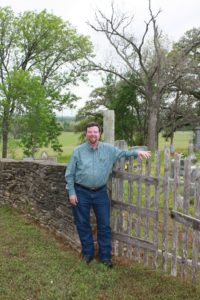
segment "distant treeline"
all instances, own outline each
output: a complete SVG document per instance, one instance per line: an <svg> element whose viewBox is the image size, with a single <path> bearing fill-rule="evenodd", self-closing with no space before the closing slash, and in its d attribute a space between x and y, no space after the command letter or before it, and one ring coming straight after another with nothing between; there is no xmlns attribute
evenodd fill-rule
<svg viewBox="0 0 200 300"><path fill-rule="evenodd" d="M57 120L60 124L62 128L63 131L66 132L73 132L74 130L75 117L69 116L57 116Z"/></svg>

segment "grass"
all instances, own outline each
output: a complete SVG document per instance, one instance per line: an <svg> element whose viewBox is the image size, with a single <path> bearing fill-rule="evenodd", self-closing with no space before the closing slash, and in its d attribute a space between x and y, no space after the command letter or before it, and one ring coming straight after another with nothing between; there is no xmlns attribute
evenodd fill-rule
<svg viewBox="0 0 200 300"><path fill-rule="evenodd" d="M79 134L78 134L71 132L62 132L62 133L59 138L59 142L62 144L62 148L63 152L59 154L54 151L53 150L50 146L47 149L46 147L40 148L36 154L36 159L40 158L43 151L46 151L48 154L48 156L55 156L58 158L58 162L62 163L66 163L69 159L72 153L74 148L78 145L79 141ZM8 149L8 158L21 159L24 157L22 148L19 148L14 140L10 140L9 142ZM1 143L0 145L0 150L1 148Z"/></svg>
<svg viewBox="0 0 200 300"><path fill-rule="evenodd" d="M1 230L0 235L0 300L66 300L71 299L75 300L82 299L91 300L99 299L103 300L106 299L116 300L120 299L127 300L178 300L186 299L195 300L199 299L200 290L199 286L194 286L186 282L182 282L176 278L171 278L156 271L145 269L142 265L121 260L115 261L115 267L110 270L96 261L94 261L88 266L83 263L76 252L56 240L45 231L39 228L17 212L7 207L0 207L0 226Z"/></svg>
<svg viewBox="0 0 200 300"><path fill-rule="evenodd" d="M189 141L193 139L193 132L191 131L176 131L174 135L174 143L175 151L182 151L187 153L188 149L188 147ZM165 140L160 133L159 138L159 149L160 151L164 150L165 145L170 145L170 141L165 141Z"/></svg>
<svg viewBox="0 0 200 300"><path fill-rule="evenodd" d="M43 151L47 151L48 155L51 156L58 156L58 161L61 163L65 163L70 160L69 159L72 153L74 148L80 143L79 140L79 134L78 134L71 132L62 132L62 133L59 139L60 143L63 145L62 148L63 152L62 153L57 155L57 153L53 151L50 147L48 148L43 148L37 153L37 157L40 157L42 152Z"/></svg>

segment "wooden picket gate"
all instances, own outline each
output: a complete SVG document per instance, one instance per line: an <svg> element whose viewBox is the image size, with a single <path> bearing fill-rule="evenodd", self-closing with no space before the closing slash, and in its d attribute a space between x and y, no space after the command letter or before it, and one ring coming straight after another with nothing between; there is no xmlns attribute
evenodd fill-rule
<svg viewBox="0 0 200 300"><path fill-rule="evenodd" d="M122 159L114 167L110 184L111 192L111 223L113 235L113 254L117 256L124 256L144 263L144 265L162 269L163 272L169 273L173 276L180 274L183 279L191 278L194 283L197 280L198 270L200 266L199 250L200 212L200 167L197 166L193 182L191 182L191 163L189 159L185 159L185 167L184 176L180 178L180 156L176 156L174 162L173 178L170 177L171 171L171 162L169 149L165 149L164 168L160 168L160 160L158 151L155 155L153 166L150 160L145 161L129 159L127 160ZM191 186L194 193L191 194Z"/></svg>

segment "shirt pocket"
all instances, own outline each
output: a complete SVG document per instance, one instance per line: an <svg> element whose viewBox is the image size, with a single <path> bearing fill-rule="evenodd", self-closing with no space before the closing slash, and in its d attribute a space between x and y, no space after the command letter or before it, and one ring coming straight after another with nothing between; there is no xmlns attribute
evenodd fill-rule
<svg viewBox="0 0 200 300"><path fill-rule="evenodd" d="M102 169L107 168L105 169L109 168L110 164L109 156L108 155L104 155L106 156L100 158L99 160L99 164L100 164L99 166L101 169L104 168Z"/></svg>

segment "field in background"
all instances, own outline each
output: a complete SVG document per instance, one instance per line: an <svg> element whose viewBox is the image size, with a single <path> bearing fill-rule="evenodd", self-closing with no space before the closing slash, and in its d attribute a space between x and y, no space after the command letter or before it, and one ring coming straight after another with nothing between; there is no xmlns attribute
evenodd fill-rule
<svg viewBox="0 0 200 300"><path fill-rule="evenodd" d="M80 143L79 138L79 134L76 134L72 132L63 132L60 137L60 141L63 146L62 148L63 152L60 154L55 153L50 147L46 148L43 148L39 150L36 156L37 159L40 158L42 152L45 151L47 152L49 156L57 156L59 162L65 163L69 160L70 156L72 153L74 148ZM185 154L189 153L188 152L188 146L189 142L193 137L193 132L191 131L179 131L175 133L174 142L175 151L182 152ZM21 159L23 158L23 153L22 149L18 148L14 142L10 142L9 147L9 151L8 158ZM159 142L159 150L163 152L165 145L169 145L171 143L169 141L165 142L160 133Z"/></svg>
<svg viewBox="0 0 200 300"><path fill-rule="evenodd" d="M59 139L60 143L64 146L62 148L63 152L60 154L55 153L50 147L48 148L41 148L37 155L40 157L43 150L47 152L49 156L58 156L58 161L64 163L68 161L72 153L74 148L80 143L79 138L79 134L71 132L63 132L60 137Z"/></svg>
<svg viewBox="0 0 200 300"><path fill-rule="evenodd" d="M56 153L50 146L47 148L40 148L38 152L36 154L36 159L40 158L43 151L46 151L48 154L48 156L57 156L58 158L58 162L60 162L64 163L68 161L72 153L74 148L78 145L79 141L79 134L78 134L71 132L62 132L62 133L59 139L60 143L64 146L62 148L63 152L60 154ZM8 158L19 159L23 159L24 155L23 156L23 151L21 148L17 147L15 141L9 142ZM0 148L1 150L1 146L0 144Z"/></svg>
<svg viewBox="0 0 200 300"><path fill-rule="evenodd" d="M192 140L193 140L193 132L191 131L176 131L174 137L174 143L175 151L182 151L187 152L188 150L189 141ZM170 145L170 139L169 141L165 141L165 140L160 133L159 140L159 149L160 151L164 150L165 145Z"/></svg>

